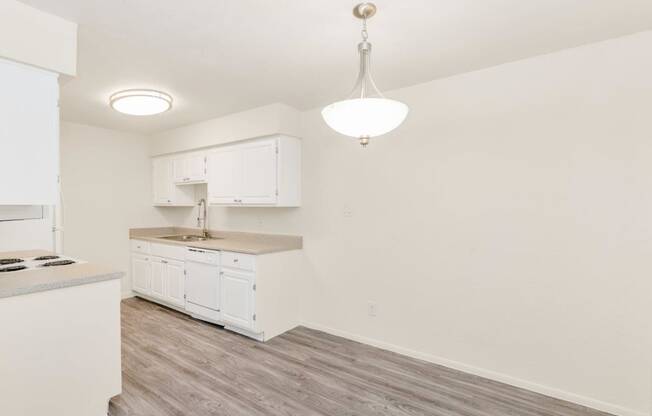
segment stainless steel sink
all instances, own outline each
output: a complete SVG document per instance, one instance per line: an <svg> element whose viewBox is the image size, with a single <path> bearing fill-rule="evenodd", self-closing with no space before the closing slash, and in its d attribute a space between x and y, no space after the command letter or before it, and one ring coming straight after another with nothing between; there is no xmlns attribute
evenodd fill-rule
<svg viewBox="0 0 652 416"><path fill-rule="evenodd" d="M170 240L184 242L195 242L199 241L218 240L223 238L217 237L205 237L197 235L174 235L170 236L164 236L159 238Z"/></svg>

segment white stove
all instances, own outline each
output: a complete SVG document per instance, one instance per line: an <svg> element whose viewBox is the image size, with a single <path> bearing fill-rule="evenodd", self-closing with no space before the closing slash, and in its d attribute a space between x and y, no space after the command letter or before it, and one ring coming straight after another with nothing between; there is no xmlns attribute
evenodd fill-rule
<svg viewBox="0 0 652 416"><path fill-rule="evenodd" d="M6 273L14 273L23 271L47 268L53 268L65 266L73 264L82 264L87 262L60 255L43 255L45 256L22 258L0 258L0 276Z"/></svg>

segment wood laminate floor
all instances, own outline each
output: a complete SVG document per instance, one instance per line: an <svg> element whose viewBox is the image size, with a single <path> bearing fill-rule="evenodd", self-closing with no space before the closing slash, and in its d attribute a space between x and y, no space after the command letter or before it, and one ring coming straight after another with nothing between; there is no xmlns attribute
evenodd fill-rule
<svg viewBox="0 0 652 416"><path fill-rule="evenodd" d="M122 302L123 393L111 401L109 411L110 416L201 416L320 415L329 416L358 415L509 416L552 416L607 415L596 411L451 369L406 357L310 329L299 327L264 344L190 318L182 314L140 299L132 298Z"/></svg>

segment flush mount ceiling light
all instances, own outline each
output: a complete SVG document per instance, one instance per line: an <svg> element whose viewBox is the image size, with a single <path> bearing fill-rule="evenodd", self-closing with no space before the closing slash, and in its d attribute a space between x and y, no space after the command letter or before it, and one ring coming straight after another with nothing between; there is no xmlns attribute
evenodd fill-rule
<svg viewBox="0 0 652 416"><path fill-rule="evenodd" d="M343 135L358 138L363 147L367 145L371 137L379 136L395 129L405 120L409 110L407 106L401 102L385 98L377 88L370 72L370 61L371 45L368 41L367 24L367 19L375 15L377 8L373 3L361 3L353 9L354 16L362 20L362 41L358 45L358 51L360 55L360 69L356 84L347 99L330 104L322 110L322 115L326 123L334 130Z"/></svg>
<svg viewBox="0 0 652 416"><path fill-rule="evenodd" d="M117 111L126 114L140 116L144 116L158 114L169 110L172 106L172 98L169 94L159 91L148 89L130 89L114 93L109 99L111 107Z"/></svg>

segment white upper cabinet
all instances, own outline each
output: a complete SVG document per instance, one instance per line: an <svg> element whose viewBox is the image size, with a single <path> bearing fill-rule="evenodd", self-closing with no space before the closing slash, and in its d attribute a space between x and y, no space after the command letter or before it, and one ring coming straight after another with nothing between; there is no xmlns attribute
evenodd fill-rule
<svg viewBox="0 0 652 416"><path fill-rule="evenodd" d="M268 138L257 139L214 149L208 153L208 201L212 204L243 206L300 206L301 168L301 143L299 139L285 136L275 136Z"/></svg>
<svg viewBox="0 0 652 416"><path fill-rule="evenodd" d="M192 184L205 183L207 175L206 160L206 154L203 152L195 152L191 153L180 155L173 159L173 168L174 182L177 184Z"/></svg>
<svg viewBox="0 0 652 416"><path fill-rule="evenodd" d="M241 154L239 148L234 146L227 146L215 150L209 153L208 158L208 194L209 202L215 204L232 204L237 202L238 194L240 187Z"/></svg>
<svg viewBox="0 0 652 416"><path fill-rule="evenodd" d="M163 158L153 159L153 181L154 203L167 203L171 202L172 194L172 189L169 182L171 164L168 159Z"/></svg>
<svg viewBox="0 0 652 416"><path fill-rule="evenodd" d="M277 138L269 140L261 140L241 145L241 178L239 202L246 204L276 204L277 200L278 186L277 182L278 178L277 172L278 168L278 154L277 156L278 142Z"/></svg>
<svg viewBox="0 0 652 416"><path fill-rule="evenodd" d="M217 147L203 151L195 151L169 156L161 156L153 158L153 182L154 204L161 206L190 206L195 204L195 187L190 185L207 183L208 203L215 205L240 206L296 207L301 205L301 140L293 137L277 135Z"/></svg>
<svg viewBox="0 0 652 416"><path fill-rule="evenodd" d="M195 191L194 187L182 186L176 186L174 178L174 165L175 159L168 157L157 157L152 160L152 177L153 199L154 205L173 206L193 206L195 203Z"/></svg>
<svg viewBox="0 0 652 416"><path fill-rule="evenodd" d="M58 76L53 73L0 59L0 189L0 205L55 205L58 200L59 150L59 114L58 101L59 95Z"/></svg>

